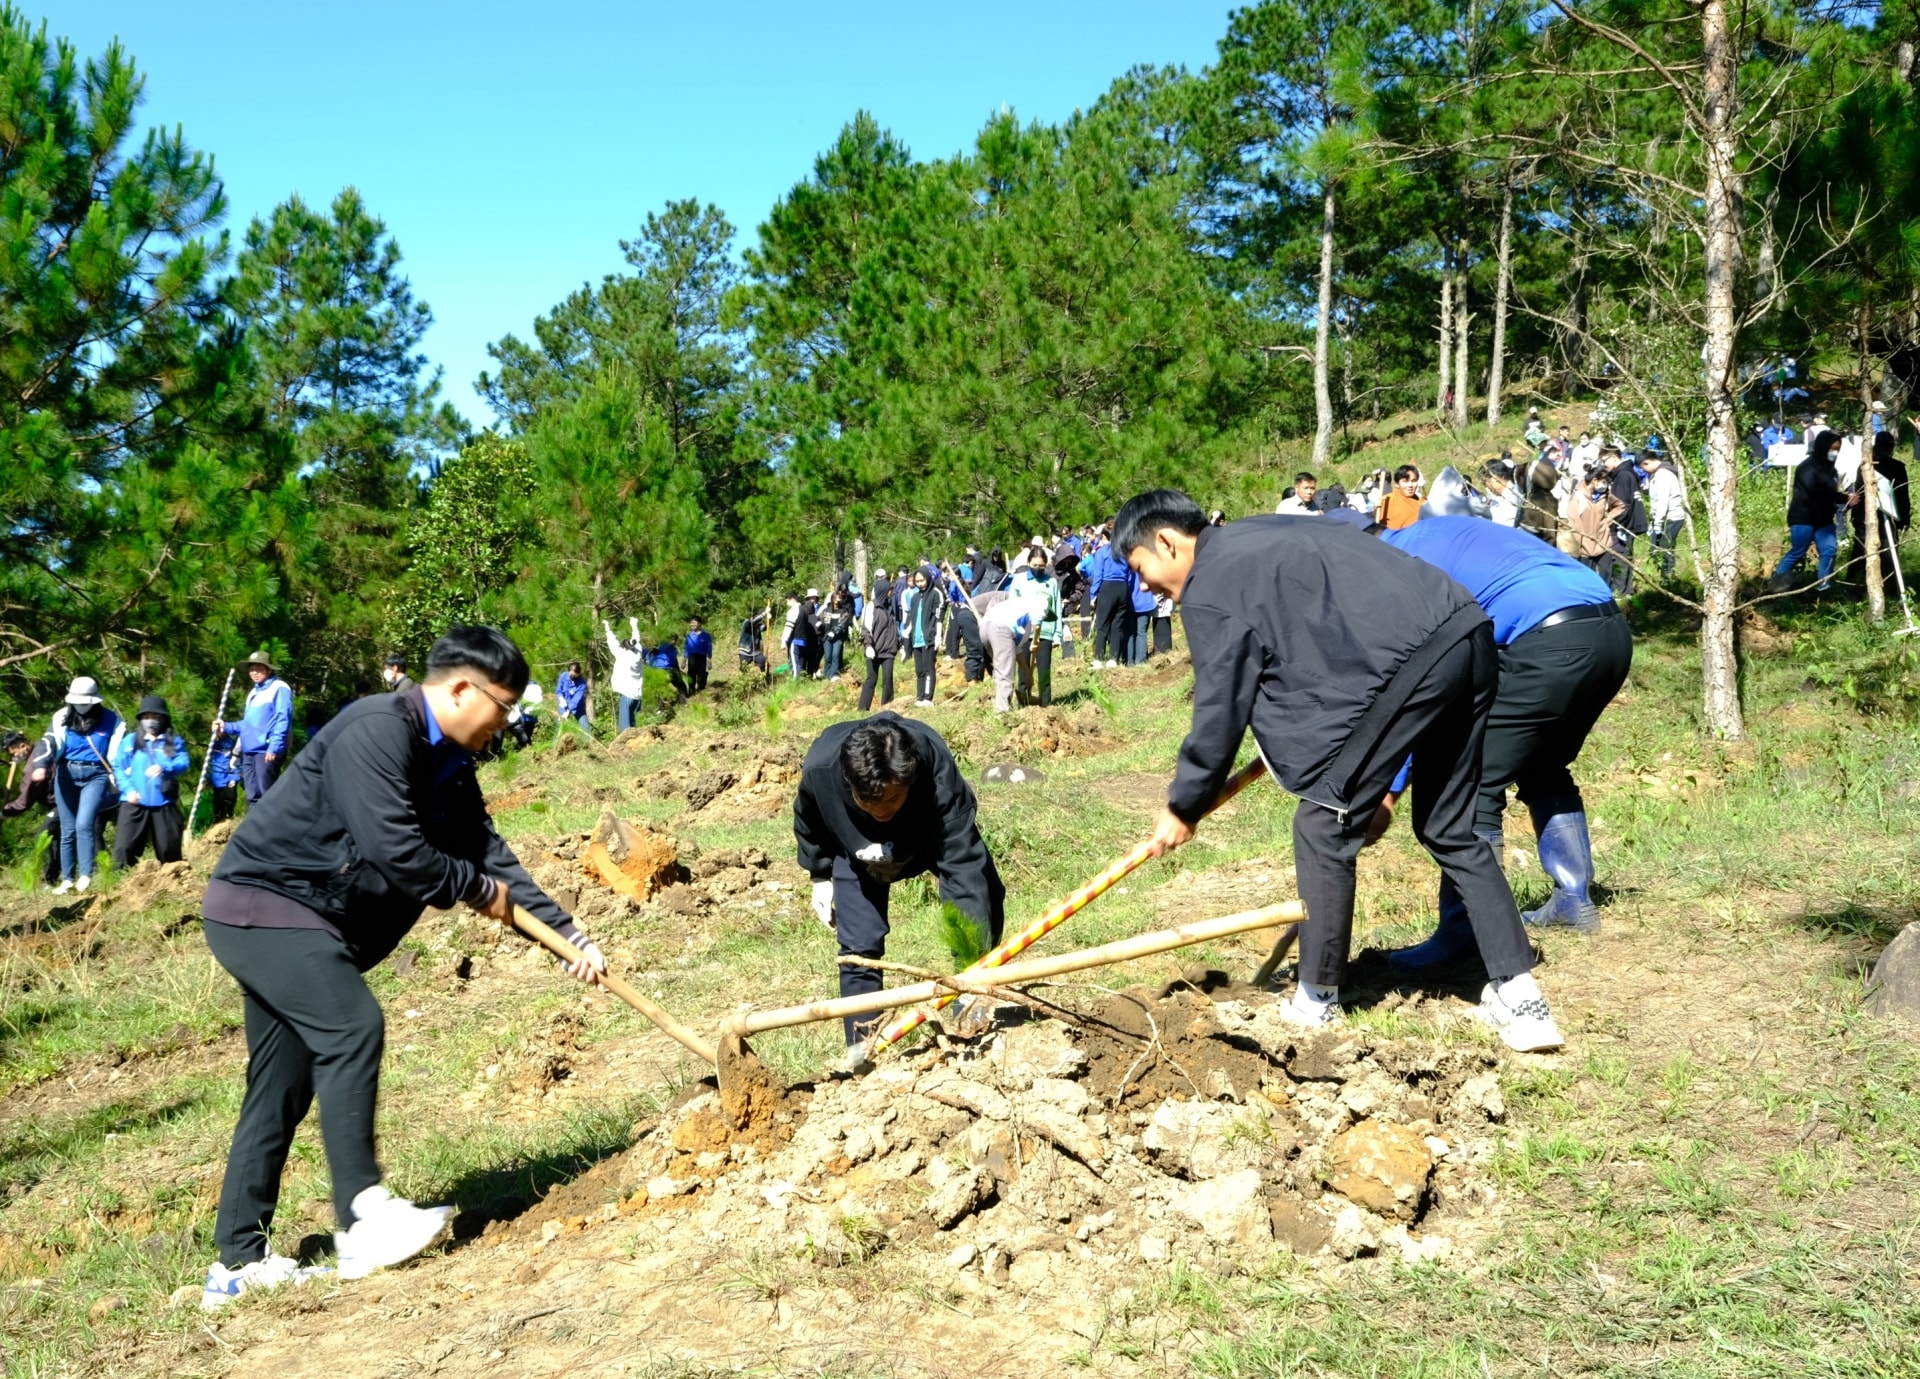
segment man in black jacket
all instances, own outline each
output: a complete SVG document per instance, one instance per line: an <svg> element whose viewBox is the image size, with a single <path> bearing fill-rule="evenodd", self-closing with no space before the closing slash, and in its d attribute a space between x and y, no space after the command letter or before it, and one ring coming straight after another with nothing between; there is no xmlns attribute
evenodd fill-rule
<svg viewBox="0 0 1920 1379"><path fill-rule="evenodd" d="M1202 509L1183 493L1159 489L1129 499L1115 523L1114 546L1150 589L1180 601L1195 672L1192 721L1152 844L1156 855L1186 842L1225 782L1247 727L1276 781L1301 799L1294 820L1295 877L1309 918L1302 931L1298 990L1280 1009L1291 1022L1311 1027L1335 1022L1353 921L1356 859L1373 816L1402 764L1412 755L1412 829L1460 893L1489 977L1479 1012L1517 1050L1549 1048L1562 1042L1531 973L1531 947L1496 853L1472 830L1482 742L1496 689L1497 659L1490 624L1469 593L1443 573L1343 524L1268 515L1210 528Z"/></svg>
<svg viewBox="0 0 1920 1379"><path fill-rule="evenodd" d="M459 902L506 924L516 901L581 947L588 959L569 969L584 981L605 969L598 950L533 882L488 819L470 755L499 731L530 676L524 657L507 637L490 627L454 627L429 650L425 684L405 693L362 697L312 739L277 786L248 812L223 853L202 903L208 947L243 988L249 1057L246 1092L231 1149L215 1225L219 1258L209 1271L201 1305L215 1309L245 1291L299 1277L293 1261L270 1252L268 1235L294 1130L317 1095L337 1217L340 1276L354 1278L415 1256L438 1236L452 1209L417 1207L387 1193L375 1154L374 1123L385 1017L361 975L392 951L427 906L447 909Z"/></svg>
<svg viewBox="0 0 1920 1379"><path fill-rule="evenodd" d="M976 800L943 739L932 727L883 711L867 719L842 722L826 729L808 750L793 810L798 863L813 878L812 905L818 919L837 934L840 954L878 959L884 956L891 884L930 871L938 878L940 895L999 942L1004 924L1004 888L976 824ZM847 997L879 990L883 984L879 970L842 965L839 991ZM844 1024L851 1071L865 1063L863 1041L873 1023L848 1017Z"/></svg>

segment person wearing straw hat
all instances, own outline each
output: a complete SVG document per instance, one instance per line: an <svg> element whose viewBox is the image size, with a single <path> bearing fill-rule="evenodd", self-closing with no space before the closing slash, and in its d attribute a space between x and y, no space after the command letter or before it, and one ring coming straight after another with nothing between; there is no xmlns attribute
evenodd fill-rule
<svg viewBox="0 0 1920 1379"><path fill-rule="evenodd" d="M151 841L156 859L162 863L180 861L184 823L177 801L180 779L190 768L190 757L184 740L172 730L170 709L164 697L150 694L141 700L133 730L120 733L113 762L121 796L115 832L114 866L123 870L137 860Z"/></svg>
<svg viewBox="0 0 1920 1379"><path fill-rule="evenodd" d="M248 694L239 727L242 784L249 807L259 802L284 768L292 721L292 689L278 677L270 650L263 646L248 658L247 669L253 687ZM216 737L227 725L217 721L212 725Z"/></svg>
<svg viewBox="0 0 1920 1379"><path fill-rule="evenodd" d="M294 1133L317 1098L336 1214L339 1277L352 1279L411 1259L444 1233L452 1208L416 1206L389 1193L375 1149L375 1115L386 1020L363 975L393 951L428 906L447 910L462 902L487 918L510 924L516 903L550 926L585 954L568 972L590 982L606 969L600 951L531 877L491 825L472 759L500 731L529 682L528 662L510 639L494 628L460 625L432 644L421 686L403 693L366 696L349 705L309 743L278 786L246 814L220 858L201 904L206 943L243 990L248 1055L246 1088L223 1180L202 1307L216 1310L249 1291L294 1281L303 1275L295 1261L272 1250L270 1235Z"/></svg>

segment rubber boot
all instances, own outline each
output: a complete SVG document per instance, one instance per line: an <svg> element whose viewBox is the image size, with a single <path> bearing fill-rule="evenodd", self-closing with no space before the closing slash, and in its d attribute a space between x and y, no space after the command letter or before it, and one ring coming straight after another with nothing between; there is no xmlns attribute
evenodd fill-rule
<svg viewBox="0 0 1920 1379"><path fill-rule="evenodd" d="M1597 932L1601 918L1588 893L1593 879L1591 844L1583 803L1577 795L1540 802L1530 807L1538 838L1538 855L1543 870L1555 885L1547 904L1522 916L1528 925L1538 927L1567 927L1583 933Z"/></svg>
<svg viewBox="0 0 1920 1379"><path fill-rule="evenodd" d="M1412 969L1440 966L1477 954L1477 944L1466 908L1451 879L1443 874L1438 895L1438 924L1434 934L1419 944L1387 953L1388 960L1393 966ZM1504 858L1504 837L1500 831L1483 832L1476 830L1476 834L1492 847L1497 857Z"/></svg>

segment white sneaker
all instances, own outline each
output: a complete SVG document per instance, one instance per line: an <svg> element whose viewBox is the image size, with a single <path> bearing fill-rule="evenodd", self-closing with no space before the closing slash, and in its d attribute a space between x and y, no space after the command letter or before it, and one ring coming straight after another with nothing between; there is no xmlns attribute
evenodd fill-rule
<svg viewBox="0 0 1920 1379"><path fill-rule="evenodd" d="M293 1259L270 1252L266 1257L231 1270L216 1260L209 1268L203 1288L201 1308L206 1311L219 1310L249 1291L270 1289L289 1283L302 1283L311 1278L332 1272L326 1267L302 1267Z"/></svg>
<svg viewBox="0 0 1920 1379"><path fill-rule="evenodd" d="M339 1276L344 1280L361 1279L374 1271L409 1260L431 1246L447 1228L453 1214L452 1206L420 1207L392 1195L378 1183L357 1195L351 1204L356 1223L348 1230L335 1233Z"/></svg>
<svg viewBox="0 0 1920 1379"><path fill-rule="evenodd" d="M1478 1018L1498 1031L1503 1042L1511 1049L1522 1052L1538 1052L1562 1047L1565 1042L1552 1017L1545 1001L1537 998L1522 1000L1511 1006L1500 996L1497 984L1490 982L1484 987L1480 1004L1475 1013Z"/></svg>
<svg viewBox="0 0 1920 1379"><path fill-rule="evenodd" d="M72 892L74 888L74 881L63 878L52 890L52 894L57 895L64 895Z"/></svg>
<svg viewBox="0 0 1920 1379"><path fill-rule="evenodd" d="M1345 1011L1338 1001L1323 1003L1304 998L1297 990L1277 1006L1277 1013L1287 1023L1300 1029L1316 1029L1329 1027L1342 1022Z"/></svg>
<svg viewBox="0 0 1920 1379"><path fill-rule="evenodd" d="M76 893L85 893L90 887L91 881L91 877L87 875L79 876L74 884L74 889Z"/></svg>

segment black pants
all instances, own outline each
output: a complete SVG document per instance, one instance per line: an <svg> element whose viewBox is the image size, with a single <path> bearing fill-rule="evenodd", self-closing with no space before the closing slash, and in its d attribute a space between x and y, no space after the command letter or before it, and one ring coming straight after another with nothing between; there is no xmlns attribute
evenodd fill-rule
<svg viewBox="0 0 1920 1379"><path fill-rule="evenodd" d="M233 817L237 800L238 788L235 784L211 786L213 822L220 822Z"/></svg>
<svg viewBox="0 0 1920 1379"><path fill-rule="evenodd" d="M1049 707L1052 701L1051 682L1051 663L1055 645L1052 639L1037 635L1032 654L1034 671L1031 691L1040 707Z"/></svg>
<svg viewBox="0 0 1920 1379"><path fill-rule="evenodd" d="M931 644L914 648L917 700L933 700L937 685L937 648Z"/></svg>
<svg viewBox="0 0 1920 1379"><path fill-rule="evenodd" d="M984 678L986 671L986 656L977 616L971 608L962 607L954 611L953 620L965 649L965 681L969 683L979 682Z"/></svg>
<svg viewBox="0 0 1920 1379"><path fill-rule="evenodd" d="M1132 611L1129 593L1124 583L1109 581L1100 585L1095 599L1093 657L1094 661L1111 660L1126 662L1130 655L1129 644L1132 632Z"/></svg>
<svg viewBox="0 0 1920 1379"><path fill-rule="evenodd" d="M958 615L959 609L950 606L946 622L944 636L944 655L950 659L957 659L961 653L961 642Z"/></svg>
<svg viewBox="0 0 1920 1379"><path fill-rule="evenodd" d="M1596 569L1617 594L1630 594L1632 590L1633 572L1631 561L1635 540L1634 534L1616 525L1611 531L1609 551L1601 557Z"/></svg>
<svg viewBox="0 0 1920 1379"><path fill-rule="evenodd" d="M248 803L256 803L274 783L279 773L280 760L268 761L265 751L241 754L242 781Z"/></svg>
<svg viewBox="0 0 1920 1379"><path fill-rule="evenodd" d="M1301 931L1300 980L1325 985L1340 985L1346 969L1355 902L1355 862L1374 812L1402 764L1412 755L1411 816L1412 830L1462 895L1488 975L1500 981L1532 969L1531 951L1517 907L1494 850L1473 832L1474 808L1480 785L1482 748L1498 682L1498 661L1489 625L1483 625L1442 656L1387 727L1355 778L1346 815L1302 799L1297 808L1293 833L1297 884L1309 918Z"/></svg>
<svg viewBox="0 0 1920 1379"><path fill-rule="evenodd" d="M284 1167L296 1129L317 1095L336 1214L342 1230L352 1226L351 1201L382 1178L373 1146L378 1077L384 1045L384 1015L342 941L320 930L247 928L209 922L203 926L212 953L242 987L248 1055L244 1097L227 1164L216 1221L215 1241L220 1261L230 1269L265 1257Z"/></svg>
<svg viewBox="0 0 1920 1379"><path fill-rule="evenodd" d="M666 673L673 688L680 699L685 700L689 694L688 686L683 678L680 668L676 665L667 668Z"/></svg>
<svg viewBox="0 0 1920 1379"><path fill-rule="evenodd" d="M884 706L890 702L894 694L894 670L895 658L891 655L884 656L868 653L866 657L866 674L858 703L859 709L863 714L872 707L877 679L881 690L879 703Z"/></svg>
<svg viewBox="0 0 1920 1379"><path fill-rule="evenodd" d="M114 864L117 869L124 869L140 858L150 838L156 859L163 863L180 861L182 854L183 819L178 804L170 801L162 806L152 808L123 801L119 807L115 837Z"/></svg>
<svg viewBox="0 0 1920 1379"><path fill-rule="evenodd" d="M1170 616L1163 617L1155 615L1152 620L1152 649L1155 653L1164 654L1169 653L1173 650L1172 620Z"/></svg>
<svg viewBox="0 0 1920 1379"><path fill-rule="evenodd" d="M1529 804L1580 797L1570 768L1599 717L1625 681L1632 661L1632 636L1626 617L1610 609L1605 616L1568 622L1528 632L1499 651L1499 688L1488 717L1473 826L1482 833L1500 830L1508 786L1517 785L1520 799Z"/></svg>
<svg viewBox="0 0 1920 1379"><path fill-rule="evenodd" d="M689 652L687 656L687 671L690 687L693 692L698 692L707 688L709 667L709 656Z"/></svg>
<svg viewBox="0 0 1920 1379"><path fill-rule="evenodd" d="M879 880L844 856L835 856L832 869L835 922L840 954L878 959L884 956L889 924L890 883ZM842 965L840 969L840 992L844 997L879 991L884 984L880 970ZM987 862L989 897L989 943L998 945L1004 930L1004 887L989 855ZM850 1045L864 1037L879 1021L879 1016L843 1017L845 1040Z"/></svg>

